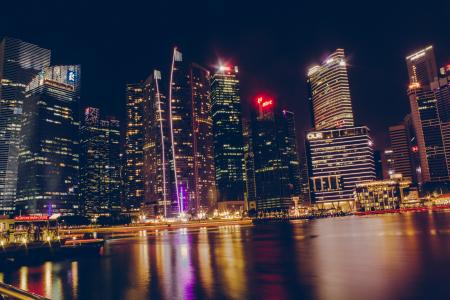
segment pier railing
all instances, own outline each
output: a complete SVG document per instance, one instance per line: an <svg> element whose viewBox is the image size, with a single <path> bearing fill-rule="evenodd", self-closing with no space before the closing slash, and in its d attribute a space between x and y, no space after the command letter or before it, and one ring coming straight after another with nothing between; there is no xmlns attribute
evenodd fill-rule
<svg viewBox="0 0 450 300"><path fill-rule="evenodd" d="M15 287L14 286L3 283L0 282L0 299L7 299L28 300L48 300L48 299L39 295L32 293L26 291Z"/></svg>

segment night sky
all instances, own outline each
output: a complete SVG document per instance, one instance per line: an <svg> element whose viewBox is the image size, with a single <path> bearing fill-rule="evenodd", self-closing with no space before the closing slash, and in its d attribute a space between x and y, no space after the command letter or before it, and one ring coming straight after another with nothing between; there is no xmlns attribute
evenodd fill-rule
<svg viewBox="0 0 450 300"><path fill-rule="evenodd" d="M99 107L107 114L115 114L123 121L125 114L125 84L145 79L154 68L159 68L164 75L168 74L171 49L174 45L179 46L185 57L212 69L219 58L240 67L242 99L245 106L260 90L272 94L282 106L295 112L300 137L309 124L306 83L306 70L312 65L319 62L328 54L338 47L345 49L349 59L349 73L353 104L357 124L370 126L378 148L383 148L387 139L387 127L400 122L410 109L406 95L407 75L404 57L413 51L429 44L434 45L439 65L450 63L450 1L360 1L353 3L346 1L309 1L303 5L301 1L224 1L220 0L200 1L125 1L118 5L114 1L19 1L0 2L0 36L11 36L51 49L53 64L82 64L82 106L90 105Z"/></svg>

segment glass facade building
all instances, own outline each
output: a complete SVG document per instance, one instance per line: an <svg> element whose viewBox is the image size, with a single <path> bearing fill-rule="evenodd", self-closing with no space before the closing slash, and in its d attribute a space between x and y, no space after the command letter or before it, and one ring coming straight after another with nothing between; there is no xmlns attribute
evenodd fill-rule
<svg viewBox="0 0 450 300"><path fill-rule="evenodd" d="M137 83L135 84L127 84L126 90L127 106L127 116L124 159L125 159L124 176L125 194L123 207L130 212L138 212L140 209L144 201L144 177L143 173L144 157L143 149L144 143L144 88L143 83Z"/></svg>
<svg viewBox="0 0 450 300"><path fill-rule="evenodd" d="M310 93L309 103L311 108L313 125L316 130L328 129L333 128L350 127L354 126L354 120L350 92L347 70L346 58L343 49L338 49L328 57L321 65L317 65L309 69L307 74Z"/></svg>
<svg viewBox="0 0 450 300"><path fill-rule="evenodd" d="M441 120L440 106L443 114L445 105L440 105L445 99L445 90L449 88L444 79L444 83L439 79L433 47L429 46L406 57L406 63L410 82L408 90L408 94L411 111L411 115L414 126L419 154L420 164L420 176L423 182L435 181L445 181L449 180L449 150L446 145L448 137L446 133L447 123Z"/></svg>
<svg viewBox="0 0 450 300"><path fill-rule="evenodd" d="M220 209L220 204L242 206L244 202L244 193L245 189L244 178L244 152L243 137L242 116L238 72L238 66L220 66L211 79L211 91L212 113L214 140L214 150L215 172L217 191L217 200Z"/></svg>
<svg viewBox="0 0 450 300"><path fill-rule="evenodd" d="M256 189L256 209L260 211L285 210L291 206L294 196L300 196L300 167L298 157L295 134L294 119L294 114L286 111L282 111L275 107L273 100L268 98L260 97L257 100L257 112L253 110L251 124L251 135L254 158L254 166Z"/></svg>
<svg viewBox="0 0 450 300"><path fill-rule="evenodd" d="M0 43L0 211L7 213L13 212L16 195L18 166L19 144L19 138L25 91L27 85L41 70L50 65L51 51L32 44L24 42L18 39L6 37Z"/></svg>
<svg viewBox="0 0 450 300"><path fill-rule="evenodd" d="M215 189L212 122L211 116L210 79L209 71L196 64L188 63L184 60L182 54L178 49L174 48L173 52L169 84L169 110L170 120L171 166L172 171L171 179L172 197L177 204L178 213L188 212L193 213L213 208L215 204Z"/></svg>
<svg viewBox="0 0 450 300"><path fill-rule="evenodd" d="M79 212L80 207L77 195L78 191L79 161L79 122L80 66L74 65L70 66L57 66L47 67L41 72L27 85L23 110L23 119L20 134L20 142L16 211L23 213L38 213L49 214L56 213L71 214Z"/></svg>
<svg viewBox="0 0 450 300"><path fill-rule="evenodd" d="M346 211L354 209L354 189L357 184L372 181L376 178L373 154L373 144L367 127L353 127L349 128L335 129L317 131L312 131L307 133L306 142L306 151L308 159L308 174L310 182L310 190L311 202L320 208L329 209L340 209Z"/></svg>
<svg viewBox="0 0 450 300"><path fill-rule="evenodd" d="M120 153L120 125L119 121L111 117L102 120L100 117L100 112L98 108L88 107L84 109L84 118L81 124L80 131L80 201L83 206L83 210L86 215L92 217L103 215L109 215L114 212L119 213L121 208L121 194L122 184L120 170L121 166Z"/></svg>
<svg viewBox="0 0 450 300"><path fill-rule="evenodd" d="M152 74L146 80L144 86L144 99L145 103L144 108L144 173L145 205L148 215L157 216L159 215L167 217L173 216L177 214L177 204L171 196L170 181L170 161L171 153L170 140L168 103L167 99L161 90L161 72L155 69Z"/></svg>

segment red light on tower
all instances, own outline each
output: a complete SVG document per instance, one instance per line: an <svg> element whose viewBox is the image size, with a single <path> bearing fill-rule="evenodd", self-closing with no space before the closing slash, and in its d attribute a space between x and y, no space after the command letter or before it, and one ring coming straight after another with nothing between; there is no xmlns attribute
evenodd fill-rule
<svg viewBox="0 0 450 300"><path fill-rule="evenodd" d="M258 97L257 98L257 104L262 107L264 108L272 106L274 102L273 103L273 99L264 97L265 96L260 96Z"/></svg>

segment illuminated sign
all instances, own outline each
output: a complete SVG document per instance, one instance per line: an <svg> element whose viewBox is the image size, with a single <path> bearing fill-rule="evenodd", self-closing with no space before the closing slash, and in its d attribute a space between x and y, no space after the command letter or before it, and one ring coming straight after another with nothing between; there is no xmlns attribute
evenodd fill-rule
<svg viewBox="0 0 450 300"><path fill-rule="evenodd" d="M260 106L264 108L265 107L272 106L273 104L273 99L265 99L265 98L261 96L257 98L257 102Z"/></svg>
<svg viewBox="0 0 450 300"><path fill-rule="evenodd" d="M418 146L413 146L412 149L413 152L418 152L419 149Z"/></svg>
<svg viewBox="0 0 450 300"><path fill-rule="evenodd" d="M77 79L77 74L76 72L71 70L67 70L67 82L71 83L75 83L75 82Z"/></svg>
<svg viewBox="0 0 450 300"><path fill-rule="evenodd" d="M48 216L42 215L36 215L32 216L17 216L13 219L16 221L46 221L50 218Z"/></svg>
<svg viewBox="0 0 450 300"><path fill-rule="evenodd" d="M322 139L323 137L323 136L322 132L312 132L307 134L307 139L310 140Z"/></svg>

